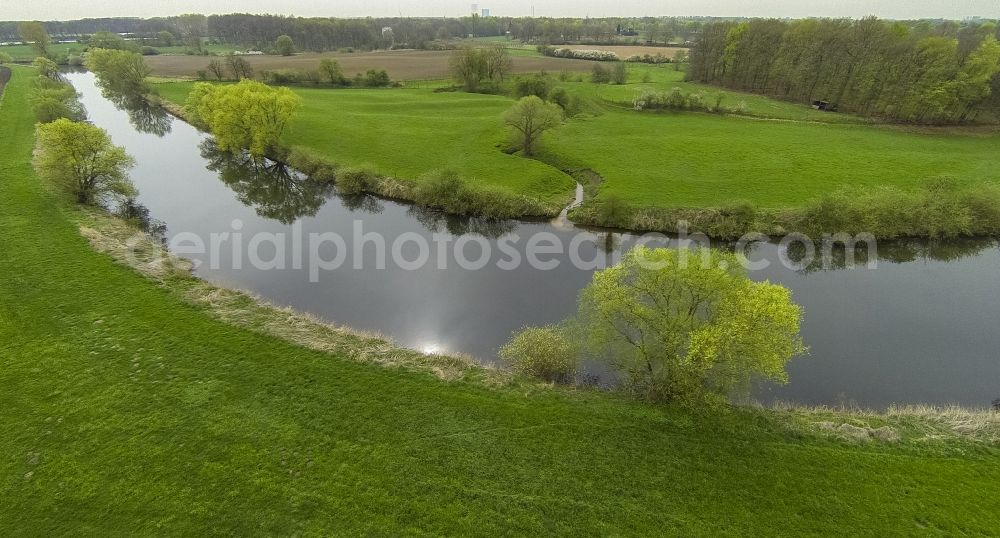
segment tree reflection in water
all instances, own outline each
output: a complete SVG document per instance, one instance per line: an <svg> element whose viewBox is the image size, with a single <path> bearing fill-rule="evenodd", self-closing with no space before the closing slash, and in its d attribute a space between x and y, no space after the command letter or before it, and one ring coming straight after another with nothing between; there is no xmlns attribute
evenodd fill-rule
<svg viewBox="0 0 1000 538"><path fill-rule="evenodd" d="M276 220L283 224L290 224L302 217L314 216L332 194L334 189L331 184L312 181L283 164L268 160L257 162L247 152L233 153L220 150L212 139L207 139L200 144L201 156L208 161L207 168L217 173L222 182L232 189L241 203L253 207L259 216Z"/></svg>
<svg viewBox="0 0 1000 538"><path fill-rule="evenodd" d="M495 239L512 232L517 228L517 222L512 220L505 220L447 214L439 210L414 205L409 208L407 213L428 230L434 233L444 230L453 235L475 234L490 239Z"/></svg>
<svg viewBox="0 0 1000 538"><path fill-rule="evenodd" d="M880 261L892 263L905 263L920 260L951 262L978 255L985 250L999 246L997 240L992 238L967 238L931 239L922 239L916 238L879 241L874 253L862 244L856 247L849 248L842 244L836 244L825 249L821 245L817 245L810 261L810 251L800 242L790 244L787 253L789 260L799 265L795 270L804 274L863 266L871 261Z"/></svg>
<svg viewBox="0 0 1000 538"><path fill-rule="evenodd" d="M172 118L163 107L150 103L143 95L122 93L102 86L102 95L110 101L118 108L125 111L128 115L130 122L137 131L156 135L158 137L162 137L171 131Z"/></svg>
<svg viewBox="0 0 1000 538"><path fill-rule="evenodd" d="M363 193L359 194L351 194L347 195L343 194L339 195L345 208L353 212L362 212L376 215L382 213L385 208L381 201L375 196L368 194Z"/></svg>
<svg viewBox="0 0 1000 538"><path fill-rule="evenodd" d="M149 209L132 198L129 198L122 201L114 211L117 216L131 223L148 234L161 244L166 245L166 237L167 227L165 222L152 218Z"/></svg>

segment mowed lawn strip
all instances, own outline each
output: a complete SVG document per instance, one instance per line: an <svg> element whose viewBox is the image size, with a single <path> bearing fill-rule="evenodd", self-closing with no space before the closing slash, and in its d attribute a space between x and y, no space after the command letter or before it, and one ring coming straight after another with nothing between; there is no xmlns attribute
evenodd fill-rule
<svg viewBox="0 0 1000 538"><path fill-rule="evenodd" d="M91 249L72 223L73 209L43 187L30 168L34 121L26 100L31 71L17 68L0 113L0 327L0 536L52 536L331 534L664 534L915 534L930 529L947 534L986 534L1000 528L1000 498L993 494L1000 477L1000 456L994 448L957 442L854 445L788 431L769 413L737 410L711 414L639 405L606 394L525 388L497 389L356 363L346 358L311 351L224 324Z"/></svg>

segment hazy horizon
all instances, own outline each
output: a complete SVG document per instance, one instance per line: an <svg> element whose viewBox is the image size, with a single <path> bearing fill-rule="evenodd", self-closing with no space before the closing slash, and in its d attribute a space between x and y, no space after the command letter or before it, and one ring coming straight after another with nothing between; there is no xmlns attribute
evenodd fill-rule
<svg viewBox="0 0 1000 538"><path fill-rule="evenodd" d="M861 17L871 15L894 19L944 18L958 20L971 17L1000 18L1000 3L995 0L955 0L948 3L930 0L843 0L836 2L821 0L758 0L750 7L744 0L680 0L668 2L655 2L628 0L612 3L589 0L555 0L542 3L528 0L477 1L480 8L489 8L494 16L531 16L573 17L696 16L801 18L806 17ZM269 0L181 0L166 2L159 0L135 0L128 2L95 1L87 3L65 0L53 0L43 3L5 5L0 20L65 20L107 17L152 17L194 13L213 14L242 12L305 16L337 17L390 16L419 17L462 16L470 13L473 2L453 0L432 0L424 2L409 2L378 0L348 0L332 5L321 0L302 0L292 3Z"/></svg>

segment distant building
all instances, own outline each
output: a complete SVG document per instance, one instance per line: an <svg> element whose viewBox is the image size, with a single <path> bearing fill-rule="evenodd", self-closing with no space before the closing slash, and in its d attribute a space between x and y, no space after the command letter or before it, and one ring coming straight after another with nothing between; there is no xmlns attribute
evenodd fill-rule
<svg viewBox="0 0 1000 538"><path fill-rule="evenodd" d="M491 12L490 8L483 8L481 13L482 17L489 17L491 16Z"/></svg>

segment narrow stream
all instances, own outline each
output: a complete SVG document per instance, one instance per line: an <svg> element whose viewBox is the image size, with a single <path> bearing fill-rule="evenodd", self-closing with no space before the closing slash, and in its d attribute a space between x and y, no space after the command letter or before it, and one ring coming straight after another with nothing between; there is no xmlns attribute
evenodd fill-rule
<svg viewBox="0 0 1000 538"><path fill-rule="evenodd" d="M580 259L608 265L637 240L637 235L599 233L586 239L563 217L551 223L496 222L448 217L411 206L370 197L342 197L277 167L257 169L213 151L208 137L183 122L144 111L126 113L101 95L90 72L66 75L81 94L91 120L106 131L139 162L131 174L152 217L166 223L166 238L198 236L208 243L212 233L242 234L245 243L260 232L298 237L334 232L349 240L357 233L378 233L388 245L405 236L400 252L407 261L419 257L416 236L431 244L462 244L466 259L476 260L486 248L493 253L482 269L466 270L452 256L444 269L434 262L406 269L390 262L378 269L377 242L367 243L362 257L349 256L340 268L310 275L309 261L296 268L292 246L281 257L272 243L259 247L260 259L286 259L286 269L252 268L245 248L236 253L225 241L214 263L210 255L186 255L200 263L196 274L218 285L249 290L277 304L286 305L347 326L382 333L402 345L429 352L467 352L484 361L495 361L498 347L520 326L558 322L574 312L578 292L590 281L593 269L577 269L566 254L540 255L541 261L559 263L545 270L523 263L514 268L498 267L508 256L505 246L524 258L527 239L543 232L569 246L576 240ZM754 397L763 401L782 400L808 404L853 404L878 408L894 403L960 404L983 407L1000 396L1000 250L994 240L964 240L945 243L880 243L878 268L829 269L782 265L783 246L767 243L758 245L750 258L771 263L767 268L750 272L753 279L776 281L790 288L805 312L802 333L811 353L790 363L788 385L756 387ZM330 244L316 250L323 259L335 257Z"/></svg>

